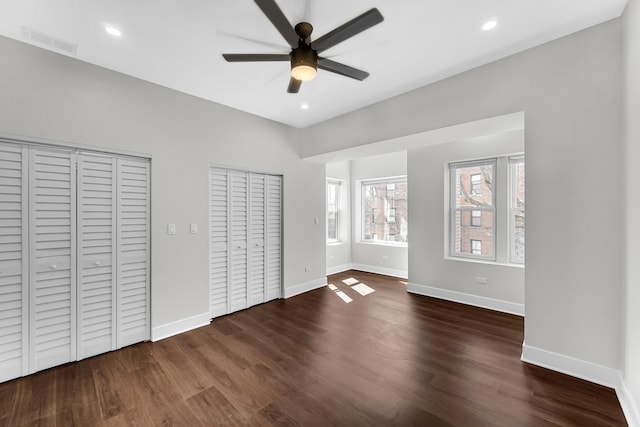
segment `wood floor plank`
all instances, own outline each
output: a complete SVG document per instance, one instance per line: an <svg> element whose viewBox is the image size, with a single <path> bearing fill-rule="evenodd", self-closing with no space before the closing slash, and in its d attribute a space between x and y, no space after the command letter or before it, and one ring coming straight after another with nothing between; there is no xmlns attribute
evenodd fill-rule
<svg viewBox="0 0 640 427"><path fill-rule="evenodd" d="M625 426L625 419L613 390L521 362L523 318L515 316L407 293L405 280L355 271L330 276L328 280L354 300L347 305L327 286L286 300L275 301L215 319L210 325L154 343L147 342L0 384L0 426L42 425L73 426L292 426L318 427L331 426L518 426ZM352 276L376 291L363 297L341 281Z"/></svg>

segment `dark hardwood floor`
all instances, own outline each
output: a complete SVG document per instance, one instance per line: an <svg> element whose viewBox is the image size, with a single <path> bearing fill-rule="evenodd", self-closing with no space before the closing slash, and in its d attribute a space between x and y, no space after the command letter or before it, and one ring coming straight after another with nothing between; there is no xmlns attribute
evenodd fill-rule
<svg viewBox="0 0 640 427"><path fill-rule="evenodd" d="M42 425L77 426L165 425L338 426L602 426L627 425L613 390L520 362L524 320L518 317L409 294L399 279L352 271L331 276L330 281L354 300L348 305L327 287L285 300L276 301L213 320L211 325L154 343L144 343L0 384L0 426ZM340 281L354 276L376 291L363 297Z"/></svg>

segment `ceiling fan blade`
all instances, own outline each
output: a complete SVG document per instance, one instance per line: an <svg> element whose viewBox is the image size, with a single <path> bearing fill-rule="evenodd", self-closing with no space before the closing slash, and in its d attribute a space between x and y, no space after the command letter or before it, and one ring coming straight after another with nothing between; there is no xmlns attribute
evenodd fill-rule
<svg viewBox="0 0 640 427"><path fill-rule="evenodd" d="M383 17L377 8L373 8L312 42L311 47L318 52L326 50L336 45L373 26L383 22L384 18Z"/></svg>
<svg viewBox="0 0 640 427"><path fill-rule="evenodd" d="M298 93L302 83L302 81L296 79L292 77L291 77L287 91L289 93Z"/></svg>
<svg viewBox="0 0 640 427"><path fill-rule="evenodd" d="M288 54L223 54L224 59L228 62L254 62L277 61L290 61L290 58Z"/></svg>
<svg viewBox="0 0 640 427"><path fill-rule="evenodd" d="M318 58L317 68L324 70L332 72L361 81L365 79L369 76L369 73L331 60L324 58Z"/></svg>
<svg viewBox="0 0 640 427"><path fill-rule="evenodd" d="M276 4L274 0L253 0L267 17L280 33L290 46L292 48L298 47L298 42L299 38L293 27L277 4Z"/></svg>
<svg viewBox="0 0 640 427"><path fill-rule="evenodd" d="M268 47L272 49L282 51L286 49L284 44L279 44L271 43L260 40L250 38L227 32L217 31L217 34L223 37L225 37L242 40L250 42L257 45Z"/></svg>

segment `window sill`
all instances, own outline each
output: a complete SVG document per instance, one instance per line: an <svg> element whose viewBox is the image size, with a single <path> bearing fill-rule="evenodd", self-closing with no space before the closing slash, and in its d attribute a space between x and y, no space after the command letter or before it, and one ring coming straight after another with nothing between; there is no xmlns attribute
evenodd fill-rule
<svg viewBox="0 0 640 427"><path fill-rule="evenodd" d="M403 242L381 241L383 240L376 241L370 240L372 241L360 241L357 243L367 245L384 246L406 248L408 247L408 243L404 242Z"/></svg>
<svg viewBox="0 0 640 427"><path fill-rule="evenodd" d="M508 263L486 260L469 258L459 257L445 256L444 259L451 261L457 261L473 263L481 264L498 266L503 267L525 268L525 264Z"/></svg>

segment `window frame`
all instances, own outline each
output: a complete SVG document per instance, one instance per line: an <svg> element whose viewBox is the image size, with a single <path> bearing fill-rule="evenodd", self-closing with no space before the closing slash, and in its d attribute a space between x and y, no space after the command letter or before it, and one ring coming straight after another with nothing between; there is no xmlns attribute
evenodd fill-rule
<svg viewBox="0 0 640 427"><path fill-rule="evenodd" d="M497 250L498 234L497 213L498 209L496 204L497 198L497 192L495 186L498 176L497 157L459 162L452 162L448 163L449 180L449 203L448 207L449 211L448 244L448 256L454 259L468 259L485 261L497 263ZM482 216L482 212L492 212L492 223L491 228L493 236L492 253L489 255L481 255L470 253L456 253L456 235L455 231L456 223L456 216L459 211L461 219L464 211L468 211L471 218L473 211L480 211ZM457 170L465 168L479 167L482 166L492 166L492 182L491 207L471 206L473 207L457 207L457 203L456 199L457 193ZM469 192L474 195L482 194L482 192L473 194L472 191L471 176L476 175L474 174L469 177Z"/></svg>
<svg viewBox="0 0 640 427"><path fill-rule="evenodd" d="M381 219L381 215L385 224L398 224L397 209L395 195L398 193L397 184L404 184L408 186L408 180L406 175L399 176L371 179L359 181L360 193L360 211L359 220L360 224L359 231L359 243L393 246L408 246L408 232L406 237L406 241L402 241L379 239L365 239L366 234L367 216L376 217L376 225ZM393 191L393 206L389 208L389 212L393 211L393 217L394 221L390 222L387 218L387 199L381 209L377 208L371 208L371 212L367 212L366 206L367 200L366 192L368 187L375 186L384 185L387 191ZM407 196L407 204L406 215L408 215L408 193Z"/></svg>

